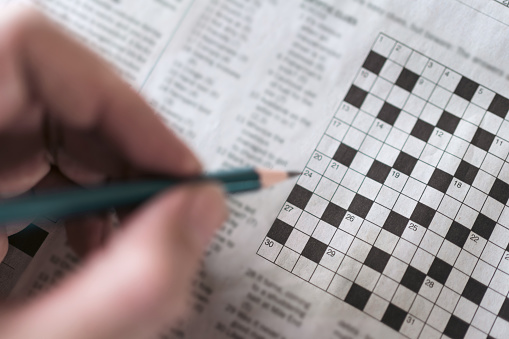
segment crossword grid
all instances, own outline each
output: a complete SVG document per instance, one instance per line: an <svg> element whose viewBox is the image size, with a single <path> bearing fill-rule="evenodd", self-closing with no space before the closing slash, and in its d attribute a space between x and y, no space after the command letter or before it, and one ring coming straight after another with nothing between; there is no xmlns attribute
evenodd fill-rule
<svg viewBox="0 0 509 339"><path fill-rule="evenodd" d="M384 35L380 34L348 93L259 249L259 255L370 315L410 338L440 338L443 334L452 338L500 337L509 330L509 248L509 165L505 160L509 152L509 121L505 120L509 107L509 100Z"/></svg>

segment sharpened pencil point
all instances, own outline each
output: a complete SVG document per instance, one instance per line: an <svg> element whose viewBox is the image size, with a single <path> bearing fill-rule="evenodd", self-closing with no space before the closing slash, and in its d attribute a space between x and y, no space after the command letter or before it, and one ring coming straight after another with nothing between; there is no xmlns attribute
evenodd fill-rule
<svg viewBox="0 0 509 339"><path fill-rule="evenodd" d="M288 172L287 173L289 178L291 178L299 176L303 173L302 172L290 171Z"/></svg>
<svg viewBox="0 0 509 339"><path fill-rule="evenodd" d="M256 171L259 175L262 188L263 187L269 187L274 185L278 183L301 174L300 172L291 171L289 172L277 170L273 170L267 169L257 168Z"/></svg>

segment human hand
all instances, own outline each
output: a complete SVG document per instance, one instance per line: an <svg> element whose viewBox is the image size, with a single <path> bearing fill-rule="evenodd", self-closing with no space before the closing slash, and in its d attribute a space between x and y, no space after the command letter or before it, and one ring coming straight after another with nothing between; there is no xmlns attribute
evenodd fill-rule
<svg viewBox="0 0 509 339"><path fill-rule="evenodd" d="M192 175L200 172L200 164L184 144L173 135L137 93L126 84L101 60L36 12L23 10L3 15L0 19L0 153L0 196L21 194L35 186L53 186L71 182L84 185L112 179L128 179L146 175ZM182 316L193 277L205 246L226 217L223 193L216 185L207 184L179 188L163 193L129 215L118 230L111 229L108 219L103 216L91 216L70 221L67 230L69 239L81 253L92 253L78 271L49 292L27 303L11 306L0 311L0 337L5 338L116 338L147 337ZM6 235L0 235L0 243L6 244Z"/></svg>

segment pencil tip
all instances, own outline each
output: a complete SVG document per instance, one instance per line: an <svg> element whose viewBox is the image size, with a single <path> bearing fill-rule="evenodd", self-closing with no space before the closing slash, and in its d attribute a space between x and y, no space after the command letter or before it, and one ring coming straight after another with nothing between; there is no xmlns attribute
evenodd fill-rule
<svg viewBox="0 0 509 339"><path fill-rule="evenodd" d="M287 173L289 178L300 176L303 173L301 172L294 171L290 171L288 172Z"/></svg>

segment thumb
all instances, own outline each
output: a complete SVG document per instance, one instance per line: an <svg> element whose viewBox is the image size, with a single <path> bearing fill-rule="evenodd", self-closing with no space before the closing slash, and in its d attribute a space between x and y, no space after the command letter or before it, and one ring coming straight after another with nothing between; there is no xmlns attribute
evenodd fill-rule
<svg viewBox="0 0 509 339"><path fill-rule="evenodd" d="M133 215L109 245L92 257L85 267L59 287L32 303L5 314L0 320L1 337L18 338L116 338L145 337L154 334L164 326L179 319L184 313L192 282L203 250L215 231L227 217L222 191L214 185L207 185L183 187L162 195Z"/></svg>

